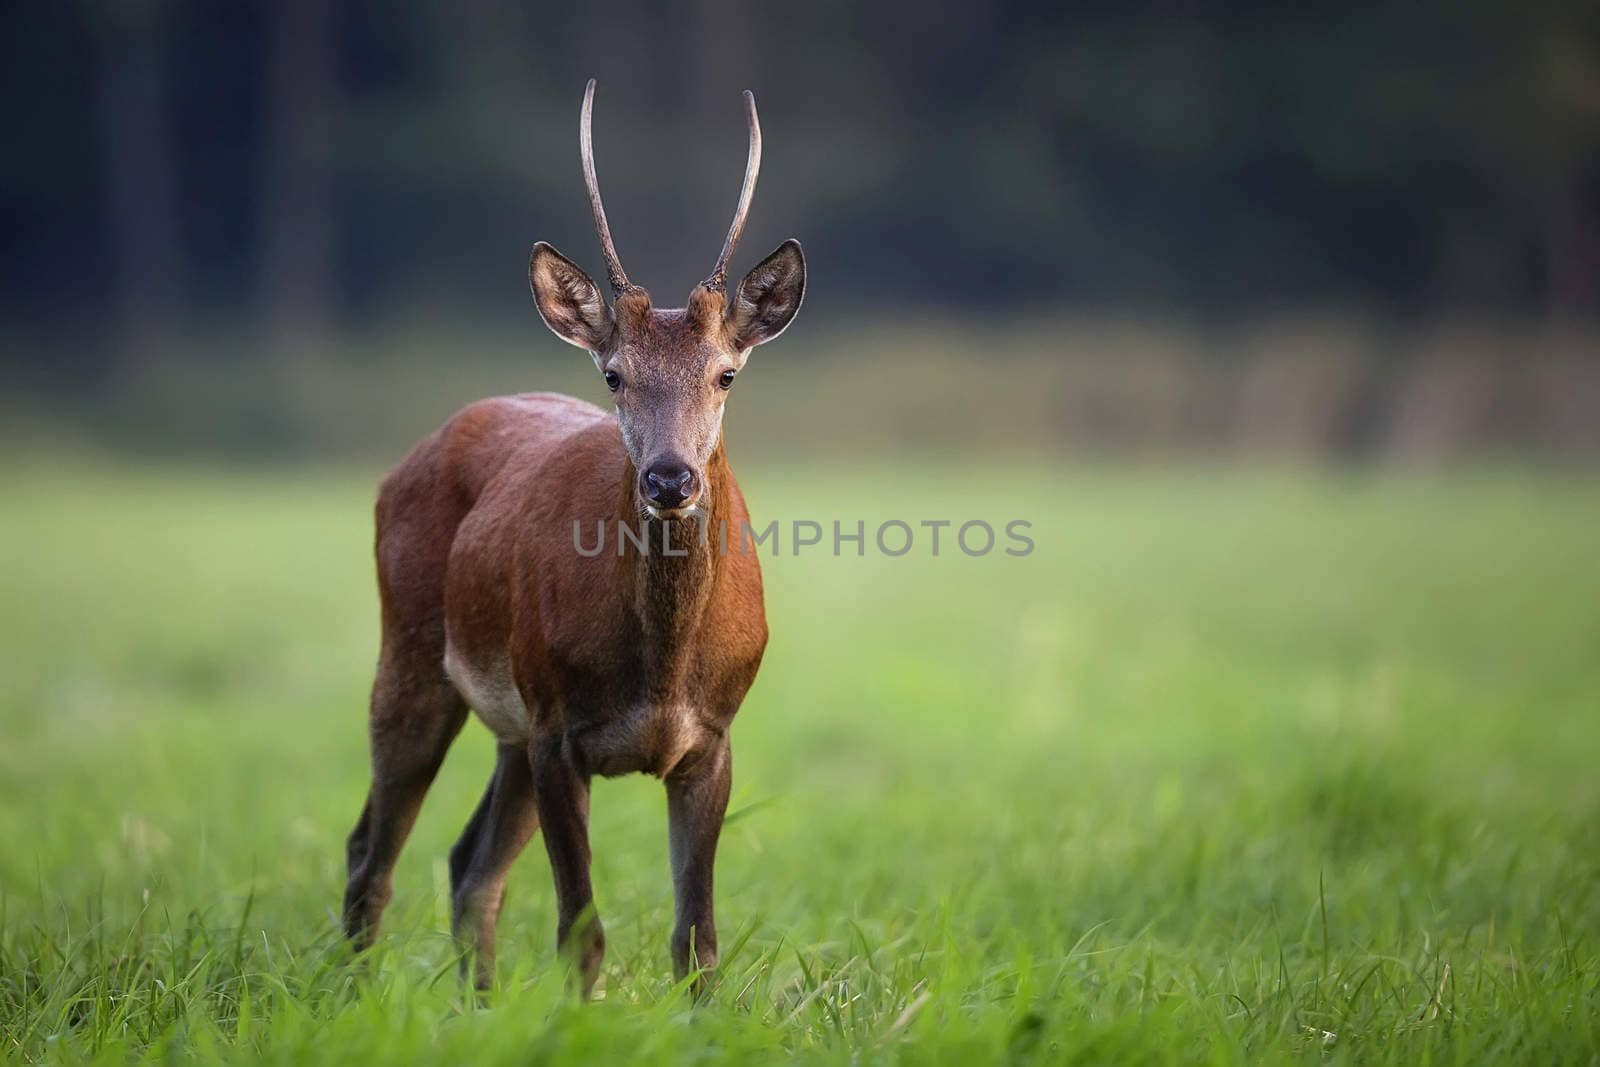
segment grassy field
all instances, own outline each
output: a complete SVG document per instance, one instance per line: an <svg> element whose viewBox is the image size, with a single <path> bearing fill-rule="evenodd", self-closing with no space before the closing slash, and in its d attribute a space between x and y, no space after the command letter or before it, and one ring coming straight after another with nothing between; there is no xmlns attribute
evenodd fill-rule
<svg viewBox="0 0 1600 1067"><path fill-rule="evenodd" d="M365 960L348 960L335 933L344 841L366 790L364 703L375 651L369 474L78 469L4 474L0 554L0 1049L16 1061L157 1058L351 1062L707 1062L789 1055L832 1062L1597 1062L1600 1041L1600 484L1495 471L1438 480L1216 471L1039 472L742 469L753 510L765 517L1031 519L1037 548L1031 556L786 557L765 562L773 642L734 732L736 788L717 873L724 965L711 1001L693 1008L671 981L664 797L645 777L599 783L593 806L594 879L610 945L599 1002L580 1008L563 996L547 862L537 842L517 865L502 920L499 986L484 1006L461 994L447 928L445 855L483 788L492 749L476 722L457 741L401 862L381 945Z"/></svg>

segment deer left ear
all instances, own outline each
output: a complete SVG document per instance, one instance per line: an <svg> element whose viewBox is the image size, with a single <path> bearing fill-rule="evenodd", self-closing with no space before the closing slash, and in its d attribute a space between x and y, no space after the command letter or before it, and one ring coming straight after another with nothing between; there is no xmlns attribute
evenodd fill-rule
<svg viewBox="0 0 1600 1067"><path fill-rule="evenodd" d="M604 347L614 328L614 318L595 284L584 271L547 243L541 241L534 245L529 261L529 282L539 313L552 332L570 344L596 352Z"/></svg>
<svg viewBox="0 0 1600 1067"><path fill-rule="evenodd" d="M805 264L800 242L790 238L748 273L740 283L727 311L727 325L735 346L742 351L774 339L786 329L800 308L805 292Z"/></svg>

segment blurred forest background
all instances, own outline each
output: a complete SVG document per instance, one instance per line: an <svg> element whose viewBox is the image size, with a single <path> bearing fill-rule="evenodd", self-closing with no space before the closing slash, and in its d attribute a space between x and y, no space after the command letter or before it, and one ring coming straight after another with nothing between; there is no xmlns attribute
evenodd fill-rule
<svg viewBox="0 0 1600 1067"><path fill-rule="evenodd" d="M1592 3L1427 0L1410 4L1085 5L890 1L769 6L710 0L681 5L149 0L65 0L12 7L4 40L0 439L14 450L89 446L164 455L388 459L464 401L491 392L556 387L599 399L589 362L542 330L525 289L528 246L545 238L600 274L577 158L577 112L584 79L597 76L596 157L617 242L630 273L671 306L710 268L730 216L745 158L739 90L756 90L767 140L761 184L736 271L791 234L806 243L812 281L807 308L782 345L761 353L729 416L739 454L917 452L1370 457L1428 464L1509 453L1575 462L1600 457L1600 14Z"/></svg>

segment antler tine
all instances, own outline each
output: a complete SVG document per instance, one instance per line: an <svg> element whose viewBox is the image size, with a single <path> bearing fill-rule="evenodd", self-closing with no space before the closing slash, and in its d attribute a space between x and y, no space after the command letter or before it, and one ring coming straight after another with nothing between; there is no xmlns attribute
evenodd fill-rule
<svg viewBox="0 0 1600 1067"><path fill-rule="evenodd" d="M717 291L725 289L728 265L739 241L747 219L760 168L762 144L760 127L754 95L750 90L743 92L749 133L749 147L744 179L736 211L714 271L702 284L707 289Z"/></svg>
<svg viewBox="0 0 1600 1067"><path fill-rule="evenodd" d="M629 281L615 249L604 209L598 184L594 161L591 129L593 101L596 83L592 77L587 83L581 111L580 134L580 150L583 170L596 228L614 296L619 296L635 287Z"/></svg>

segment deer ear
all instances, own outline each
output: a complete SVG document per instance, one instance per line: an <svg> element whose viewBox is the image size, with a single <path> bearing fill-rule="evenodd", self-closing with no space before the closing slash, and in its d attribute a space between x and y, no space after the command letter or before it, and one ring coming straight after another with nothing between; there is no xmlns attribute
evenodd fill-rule
<svg viewBox="0 0 1600 1067"><path fill-rule="evenodd" d="M538 311L550 330L568 343L595 352L604 347L614 328L614 317L595 283L584 271L549 244L541 241L533 246L529 263L529 282Z"/></svg>
<svg viewBox="0 0 1600 1067"><path fill-rule="evenodd" d="M800 308L805 291L805 261L799 241L789 239L748 273L740 283L727 311L728 328L737 349L744 350L774 339L786 329Z"/></svg>

